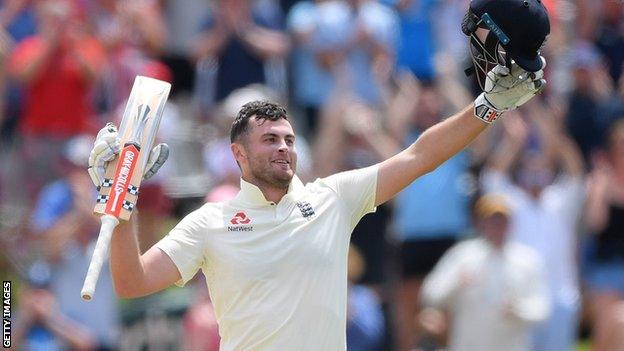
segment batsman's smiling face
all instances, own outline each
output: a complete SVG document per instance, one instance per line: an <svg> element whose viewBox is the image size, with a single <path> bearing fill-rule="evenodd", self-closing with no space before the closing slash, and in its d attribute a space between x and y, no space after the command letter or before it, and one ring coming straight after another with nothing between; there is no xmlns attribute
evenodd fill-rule
<svg viewBox="0 0 624 351"><path fill-rule="evenodd" d="M245 138L243 147L245 156L237 159L241 165L243 175L257 185L284 188L288 187L296 171L297 155L295 148L295 134L288 120L280 119L276 121L264 120L257 121L253 116L249 121L249 131Z"/></svg>

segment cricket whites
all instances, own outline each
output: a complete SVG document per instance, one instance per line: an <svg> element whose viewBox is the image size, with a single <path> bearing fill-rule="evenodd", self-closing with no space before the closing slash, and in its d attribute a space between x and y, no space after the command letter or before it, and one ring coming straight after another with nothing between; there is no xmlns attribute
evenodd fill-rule
<svg viewBox="0 0 624 351"><path fill-rule="evenodd" d="M138 198L140 185L147 162L162 116L165 104L171 87L169 83L155 79L141 76L136 76L123 116L119 131L122 149L118 157L111 161L107 166L104 179L99 188L94 212L101 215L101 227L95 248L81 292L81 297L85 300L91 300L94 294L97 281L102 267L107 257L113 230L119 224L119 220L129 220Z"/></svg>

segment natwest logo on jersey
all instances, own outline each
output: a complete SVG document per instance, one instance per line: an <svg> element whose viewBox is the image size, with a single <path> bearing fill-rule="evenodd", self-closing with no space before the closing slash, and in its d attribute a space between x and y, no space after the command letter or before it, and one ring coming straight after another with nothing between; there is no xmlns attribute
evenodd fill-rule
<svg viewBox="0 0 624 351"><path fill-rule="evenodd" d="M234 216L230 221L230 223L235 225L240 224L248 224L252 221L251 220L244 212L237 212Z"/></svg>
<svg viewBox="0 0 624 351"><path fill-rule="evenodd" d="M253 231L253 227L252 226L248 226L248 224L250 224L252 220L244 213L246 212L239 211L241 212L237 212L230 220L230 223L235 226L228 226L228 231Z"/></svg>

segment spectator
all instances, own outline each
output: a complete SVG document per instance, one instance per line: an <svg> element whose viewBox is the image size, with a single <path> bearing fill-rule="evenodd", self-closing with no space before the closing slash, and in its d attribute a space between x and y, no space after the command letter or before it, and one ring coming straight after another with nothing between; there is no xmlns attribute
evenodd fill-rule
<svg viewBox="0 0 624 351"><path fill-rule="evenodd" d="M79 324L94 337L94 341L101 350L116 348L119 329L119 317L116 298L111 279L108 264L104 264L98 283L97 294L91 302L85 302L78 298L92 255L99 227L99 221L93 214L94 196L93 188L89 185L91 181L84 168L88 158L93 138L86 136L72 138L65 148L65 175L62 179L46 185L39 196L31 220L32 229L38 237L43 246L44 259L50 264L51 273L49 290L57 304L60 312L75 323Z"/></svg>
<svg viewBox="0 0 624 351"><path fill-rule="evenodd" d="M0 138L6 137L13 128L19 112L20 103L22 99L19 92L14 83L7 79L6 70L6 60L10 55L15 43L19 43L26 38L36 34L36 21L34 11L34 7L29 0L4 0L0 6L0 130L2 134Z"/></svg>
<svg viewBox="0 0 624 351"><path fill-rule="evenodd" d="M447 311L450 316L450 334L449 351L470 350L491 351L506 350L511 351L530 350L530 331L533 326L547 317L549 308L548 297L542 262L533 250L519 243L512 242L509 237L511 211L502 196L491 194L479 198L475 205L476 228L481 236L459 243L446 253L423 284L422 299L425 305Z"/></svg>
<svg viewBox="0 0 624 351"><path fill-rule="evenodd" d="M7 90L7 84L6 71L5 67L6 59L9 55L13 44L12 40L6 31L5 32L0 24L0 142L2 142L3 136L3 128L5 121L5 116L7 112L6 104Z"/></svg>
<svg viewBox="0 0 624 351"><path fill-rule="evenodd" d="M104 59L101 44L94 38L89 36L73 2L69 0L43 0L38 5L39 25L39 33L24 40L16 47L9 63L9 70L13 77L22 83L27 95L20 123L22 132L28 136L67 138L89 130L93 116L93 107L89 99L90 90L101 69Z"/></svg>
<svg viewBox="0 0 624 351"><path fill-rule="evenodd" d="M162 186L165 197L160 196L154 199L164 199L172 206L152 206L156 215L160 216L172 214L176 216L183 216L200 207L207 192L210 188L212 180L212 174L206 173L203 161L203 150L205 142L214 138L207 132L210 127L202 124L188 99L180 100L174 97L170 97L165 107L158 134L158 138L169 145L172 156L156 175L155 186ZM162 222L158 234L159 236L162 229ZM142 201L140 196L138 201Z"/></svg>
<svg viewBox="0 0 624 351"><path fill-rule="evenodd" d="M482 174L482 185L485 191L498 193L506 196L510 205L510 240L529 246L542 256L548 269L546 275L549 297L552 302L552 315L536 330L534 350L571 350L574 346L577 334L580 304L580 295L577 277L578 224L580 219L584 196L582 158L574 143L570 141L548 112L536 101L527 107L527 112L538 131L539 138L537 142L529 138L529 129L521 118L506 118L503 124L506 133L501 144L496 149ZM517 156L521 158L512 177L510 171ZM561 172L557 177L555 166L560 166Z"/></svg>
<svg viewBox="0 0 624 351"><path fill-rule="evenodd" d="M0 6L0 27L4 28L12 38L14 41L18 42L36 33L36 27L37 25L32 5L33 1L31 0L5 0Z"/></svg>
<svg viewBox="0 0 624 351"><path fill-rule="evenodd" d="M624 36L622 31L624 27L624 7L622 2L605 0L601 0L601 7L599 15L597 19L595 44L603 56L606 63L609 74L612 79L611 82L614 86L619 81L622 75L622 69L624 62Z"/></svg>
<svg viewBox="0 0 624 351"><path fill-rule="evenodd" d="M335 31L322 30L323 26L330 26L327 19L321 23L320 13L329 13L332 8L340 9L344 4L316 1L302 1L294 6L288 15L287 21L288 29L293 38L292 64L293 102L298 107L303 109L305 120L306 135L313 136L316 132L317 126L321 108L327 100L331 92L332 80L330 72L324 69L318 61L316 56L320 53L322 44L330 40L327 36L331 36Z"/></svg>
<svg viewBox="0 0 624 351"><path fill-rule="evenodd" d="M471 193L469 168L471 160L470 151L461 151L432 172L418 179L401 192L396 200L396 214L394 218L394 227L400 247L401 281L397 291L396 322L399 350L408 350L416 338L413 321L418 312L417 298L424 278L433 268L442 255L468 230L470 224L469 211L469 197ZM415 141L424 130L438 122L442 118L443 109L442 98L434 87L421 87L416 110L404 109L405 117L394 116L395 121L405 119L393 127L395 139L408 145Z"/></svg>
<svg viewBox="0 0 624 351"><path fill-rule="evenodd" d="M59 307L59 301L49 288L51 281L49 268L44 262L37 262L30 268L28 276L28 283L21 292L19 306L16 312L16 319L12 345L16 349L32 351L54 351L67 349L84 351L97 349L97 342L92 330L88 330L85 326L69 318Z"/></svg>
<svg viewBox="0 0 624 351"><path fill-rule="evenodd" d="M434 59L436 48L434 30L433 30L435 14L440 1L434 0L384 0L384 2L393 3L398 10L400 21L400 41L398 53L398 66L402 68L410 70L420 80L427 82L431 82L435 77L435 72Z"/></svg>
<svg viewBox="0 0 624 351"><path fill-rule="evenodd" d="M107 60L102 77L99 106L104 113L114 111L120 105L124 104L129 94L136 75L145 75L153 61L162 52L168 32L158 0L135 0L131 1L113 0L98 0L91 3L90 11L92 24L94 31L106 50Z"/></svg>
<svg viewBox="0 0 624 351"><path fill-rule="evenodd" d="M448 23L461 23L465 15L467 6L469 2L465 0L445 0L441 1L436 1L429 6L431 10L428 15L429 19L425 19L425 21L431 21L432 29L432 34L434 40L433 49L435 55L432 60L437 67L438 56L439 54L448 55L463 65L469 63L468 50L468 42L465 35L459 30L457 30L457 26L449 26ZM411 45L416 46L412 41ZM455 76L456 79L461 76Z"/></svg>
<svg viewBox="0 0 624 351"><path fill-rule="evenodd" d="M379 298L375 291L364 285L358 284L358 282L365 270L366 263L360 251L355 246L350 246L348 258L348 277L349 283L347 313L347 350L352 351L375 351L380 349L384 333L384 317Z"/></svg>
<svg viewBox="0 0 624 351"><path fill-rule="evenodd" d="M162 50L166 40L167 32L159 2L155 0L135 0L130 2L118 0L97 0L91 4L90 11L91 19L96 32L108 50L121 51L131 48L138 49L151 56L159 54Z"/></svg>
<svg viewBox="0 0 624 351"><path fill-rule="evenodd" d="M296 45L293 57L294 102L305 110L308 134L315 135L320 108L327 103L331 93L340 94L345 91L372 106L379 107L383 102L379 84L384 81L394 69L395 50L398 33L396 15L392 9L374 1L364 0L332 1L304 1L294 6L289 15L289 27L294 36Z"/></svg>
<svg viewBox="0 0 624 351"><path fill-rule="evenodd" d="M195 300L189 307L183 317L183 337L185 350L194 351L219 351L220 338L216 316L207 289L205 289L206 284L202 274L201 279L197 278L192 286Z"/></svg>
<svg viewBox="0 0 624 351"><path fill-rule="evenodd" d="M588 286L588 293L589 309L593 324L593 350L599 351L614 350L620 349L624 343L624 339L621 332L624 327L624 119L620 119L612 125L608 135L606 152L599 157L588 179L588 197L586 211L586 220L588 228L594 235L595 248L590 256L585 278Z"/></svg>
<svg viewBox="0 0 624 351"><path fill-rule="evenodd" d="M212 3L212 7L204 26L195 43L192 55L199 62L198 69L207 69L198 73L200 96L204 100L203 105L206 109L216 102L220 102L230 93L236 89L255 83L267 84L272 88L280 88L276 85L284 84L283 79L273 79L280 73L270 67L271 63L276 64L276 60L282 60L289 51L290 45L288 38L283 32L284 26L283 17L278 4L271 0L225 0ZM213 64L213 68L206 67ZM275 80L282 80L278 84Z"/></svg>
<svg viewBox="0 0 624 351"><path fill-rule="evenodd" d="M11 164L13 158L18 156L13 143L15 139L14 130L19 117L23 99L15 82L9 79L7 64L14 48L15 44L36 33L36 22L34 12L34 6L30 0L5 0L0 3L0 146L4 151L0 159L0 163L7 165ZM0 206L4 207L8 204L19 202L23 195L11 190L14 185L13 179L15 175L13 167L1 167L0 176Z"/></svg>
<svg viewBox="0 0 624 351"><path fill-rule="evenodd" d="M571 69L573 80L573 88L568 97L566 123L570 135L577 144L583 154L586 164L589 164L590 156L601 144L601 132L605 124L602 120L603 116L599 114L601 106L612 94L612 85L605 69L601 66L600 57L595 47L588 42L580 42L575 44L569 53L572 65Z"/></svg>
<svg viewBox="0 0 624 351"><path fill-rule="evenodd" d="M333 173L372 165L392 155L396 144L384 130L382 123L382 111L373 107L346 94L334 96L323 111L321 126L314 144L314 164L315 176L322 177ZM387 244L387 228L392 213L391 208L388 204L381 204L375 213L368 214L357 225L351 234L351 241L362 253L367 264L361 283L381 290L381 285L386 282L385 276Z"/></svg>
<svg viewBox="0 0 624 351"><path fill-rule="evenodd" d="M606 101L602 103L598 111L599 140L603 143L608 137L609 129L616 120L624 116L624 76L622 76L618 82L617 88L610 91L611 94ZM603 145L599 145L598 149L602 149Z"/></svg>
<svg viewBox="0 0 624 351"><path fill-rule="evenodd" d="M39 33L19 43L8 62L9 74L20 83L25 93L23 109L19 121L19 128L22 136L21 145L20 163L13 166L20 169L19 179L27 184L26 193L32 197L45 182L58 176L55 167L59 162L63 142L76 135L90 131L94 124L94 106L90 98L91 90L103 64L104 56L100 43L88 34L73 2L69 0L43 0L37 3Z"/></svg>

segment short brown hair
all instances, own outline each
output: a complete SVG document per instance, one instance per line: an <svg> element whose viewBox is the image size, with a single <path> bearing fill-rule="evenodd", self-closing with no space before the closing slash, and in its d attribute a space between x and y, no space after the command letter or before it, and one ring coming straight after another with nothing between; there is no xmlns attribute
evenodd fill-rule
<svg viewBox="0 0 624 351"><path fill-rule="evenodd" d="M251 117L255 116L257 120L262 120L261 124L266 120L276 121L280 119L288 120L287 112L285 108L278 104L266 101L253 101L243 105L232 125L230 133L230 139L232 143L238 141L240 137L248 132L248 122Z"/></svg>

